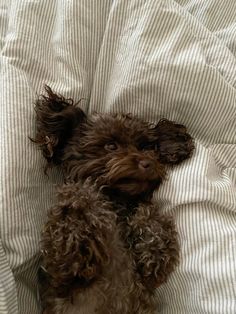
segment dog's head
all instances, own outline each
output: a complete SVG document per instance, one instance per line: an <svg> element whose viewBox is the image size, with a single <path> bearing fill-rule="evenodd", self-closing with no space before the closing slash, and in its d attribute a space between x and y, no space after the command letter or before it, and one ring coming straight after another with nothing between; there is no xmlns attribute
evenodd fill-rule
<svg viewBox="0 0 236 314"><path fill-rule="evenodd" d="M165 176L165 169L167 164L177 164L190 156L193 149L193 141L183 125L173 123L167 120L162 120L155 125L126 114L95 114L88 116L71 100L55 94L50 88L46 87L47 95L39 98L36 104L37 122L37 133L35 141L41 146L43 153L49 164L62 165L68 179L76 181L91 177L100 186L134 197L151 195L154 189L158 187Z"/></svg>

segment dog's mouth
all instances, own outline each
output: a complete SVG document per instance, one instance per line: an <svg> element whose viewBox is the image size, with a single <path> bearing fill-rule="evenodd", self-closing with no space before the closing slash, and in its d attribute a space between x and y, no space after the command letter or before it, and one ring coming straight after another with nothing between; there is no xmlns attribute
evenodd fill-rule
<svg viewBox="0 0 236 314"><path fill-rule="evenodd" d="M111 185L112 188L119 190L119 191L133 196L148 192L151 192L160 185L161 181L162 181L161 178L156 178L155 180L141 179L134 178L130 177L123 177L125 178L121 178L116 181L114 181Z"/></svg>
<svg viewBox="0 0 236 314"><path fill-rule="evenodd" d="M150 180L145 180L145 179L143 180L135 178L129 177L123 177L125 178L121 178L117 180L114 184L114 185L119 186L117 185L124 186L122 185L137 186L142 185L143 187L147 185L148 185L149 181Z"/></svg>
<svg viewBox="0 0 236 314"><path fill-rule="evenodd" d="M101 167L97 172L93 170L93 176L98 186L105 190L115 191L123 193L129 196L138 197L142 195L150 195L161 183L165 176L165 168L153 157L144 156L136 154L132 154L130 155L118 155L105 162L105 166L103 163Z"/></svg>
<svg viewBox="0 0 236 314"><path fill-rule="evenodd" d="M106 166L106 170L103 177L103 181L108 188L113 189L131 196L137 196L143 194L149 194L153 192L155 188L159 186L165 176L165 170L154 158L152 159L138 159L136 154L129 156L129 155L122 158L114 158L109 161ZM140 161L140 160L142 161L142 165Z"/></svg>

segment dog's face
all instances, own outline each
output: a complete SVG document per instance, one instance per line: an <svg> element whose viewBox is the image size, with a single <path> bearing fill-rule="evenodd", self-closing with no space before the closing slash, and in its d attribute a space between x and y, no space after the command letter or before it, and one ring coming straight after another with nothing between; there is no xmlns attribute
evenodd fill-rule
<svg viewBox="0 0 236 314"><path fill-rule="evenodd" d="M187 132L184 126L163 119L155 126L130 115L118 114L114 115L104 114L95 114L87 117L82 110L75 106L73 102L55 94L47 87L48 96L44 96L39 99L36 105L38 133L35 140L41 147L46 158L50 163L61 164L65 170L67 178L74 181L83 180L90 177L101 187L108 188L131 196L150 195L155 188L159 186L165 175L165 164L176 164L189 157L193 149L192 137Z"/></svg>
<svg viewBox="0 0 236 314"><path fill-rule="evenodd" d="M164 177L165 173L165 166L160 162L158 152L157 137L154 130L154 126L151 126L143 121L128 115L93 115L76 129L69 143L65 148L64 162L67 167L70 177L76 180L85 179L91 176L99 185L131 195L138 195L151 191L158 186Z"/></svg>

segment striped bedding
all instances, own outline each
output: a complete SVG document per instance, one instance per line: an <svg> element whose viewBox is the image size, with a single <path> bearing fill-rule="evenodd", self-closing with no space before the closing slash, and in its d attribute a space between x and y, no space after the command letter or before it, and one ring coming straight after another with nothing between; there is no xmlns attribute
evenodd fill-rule
<svg viewBox="0 0 236 314"><path fill-rule="evenodd" d="M181 264L168 281L155 292L160 305L156 311L165 314L232 314L236 312L236 108L236 0L230 0L112 0L0 0L0 155L0 310L0 314L40 314L37 290L36 270L38 266L40 230L45 220L47 208L54 202L54 185L62 181L58 172L53 170L47 178L43 173L44 162L36 148L27 139L34 134L34 99L42 92L45 82L62 95L76 99L83 98L81 105L85 111L116 112L131 112L151 121L156 121L163 117L185 124L196 141L196 149L193 158L171 171L168 178L154 198L162 211L172 213L175 217L181 244Z"/></svg>

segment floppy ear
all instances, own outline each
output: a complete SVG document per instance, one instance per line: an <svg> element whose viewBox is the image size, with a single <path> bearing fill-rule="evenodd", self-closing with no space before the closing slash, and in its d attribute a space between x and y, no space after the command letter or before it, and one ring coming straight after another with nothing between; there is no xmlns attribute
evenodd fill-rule
<svg viewBox="0 0 236 314"><path fill-rule="evenodd" d="M155 128L157 139L157 147L160 161L164 164L177 164L190 157L193 151L194 147L193 139L187 132L186 127L180 124L175 123L165 119L161 119L158 123Z"/></svg>
<svg viewBox="0 0 236 314"><path fill-rule="evenodd" d="M77 127L86 120L86 115L81 109L75 106L72 99L66 99L62 96L54 93L49 86L45 86L46 95L41 95L36 102L35 110L36 112L36 136L32 141L39 145L45 158L46 158L49 164L61 164L64 149Z"/></svg>

